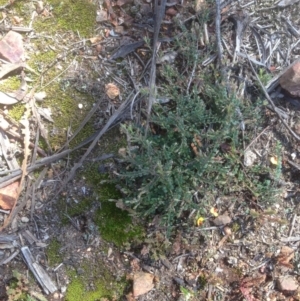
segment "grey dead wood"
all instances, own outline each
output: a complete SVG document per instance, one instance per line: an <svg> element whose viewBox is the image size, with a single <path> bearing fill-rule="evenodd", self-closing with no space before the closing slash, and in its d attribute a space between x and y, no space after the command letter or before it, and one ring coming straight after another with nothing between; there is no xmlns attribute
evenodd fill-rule
<svg viewBox="0 0 300 301"><path fill-rule="evenodd" d="M289 242L296 242L300 240L300 236L296 237L292 237L282 238L279 240L282 242L288 243Z"/></svg>
<svg viewBox="0 0 300 301"><path fill-rule="evenodd" d="M149 88L149 96L147 108L147 114L146 135L148 130L149 125L151 112L153 103L155 102L156 92L156 57L158 49L158 37L165 12L166 3L167 1L166 0L162 0L160 5L158 4L158 0L155 0L154 5L155 18L155 22L153 38L153 49L151 65L150 73Z"/></svg>
<svg viewBox="0 0 300 301"><path fill-rule="evenodd" d="M7 136L1 128L0 129L0 146L2 150L2 154L6 162L9 169L12 170L20 168L20 167L14 155L14 154L11 153L12 147L10 142Z"/></svg>
<svg viewBox="0 0 300 301"><path fill-rule="evenodd" d="M0 245L0 249L4 249L1 246L6 245L4 244L8 244L12 246L12 247L16 247L18 245L17 240L18 240L18 236L17 235L5 234L0 234Z"/></svg>
<svg viewBox="0 0 300 301"><path fill-rule="evenodd" d="M14 259L19 253L21 251L17 250L16 251L12 253L9 257L6 258L1 261L0 262L0 266L3 265L7 264L8 263Z"/></svg>
<svg viewBox="0 0 300 301"><path fill-rule="evenodd" d="M35 261L28 247L24 245L21 249L24 259L28 267L33 274L35 278L39 283L46 294L53 293L58 290L56 286L49 276L40 264Z"/></svg>
<svg viewBox="0 0 300 301"><path fill-rule="evenodd" d="M28 242L30 245L39 241L38 240L29 230L27 230L23 232L22 235Z"/></svg>

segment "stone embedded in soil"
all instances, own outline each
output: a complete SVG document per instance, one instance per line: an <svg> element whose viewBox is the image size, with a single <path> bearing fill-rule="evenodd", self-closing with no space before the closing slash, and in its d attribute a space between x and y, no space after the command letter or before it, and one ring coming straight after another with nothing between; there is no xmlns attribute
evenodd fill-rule
<svg viewBox="0 0 300 301"><path fill-rule="evenodd" d="M290 95L295 96L300 96L300 61L297 61L296 63L289 68L287 70L280 78L279 81L280 86L290 94Z"/></svg>
<svg viewBox="0 0 300 301"><path fill-rule="evenodd" d="M7 34L0 42L0 57L11 63L17 63L21 62L24 58L24 50L23 46L22 35L12 31L11 31L7 33Z"/></svg>
<svg viewBox="0 0 300 301"><path fill-rule="evenodd" d="M144 294L150 291L154 286L153 279L154 281L154 275L150 274L151 273L137 272L133 277L133 296L136 297Z"/></svg>
<svg viewBox="0 0 300 301"><path fill-rule="evenodd" d="M227 215L219 215L218 218L217 216L213 222L216 226L220 226L225 225L231 223L231 218Z"/></svg>
<svg viewBox="0 0 300 301"><path fill-rule="evenodd" d="M277 284L278 288L281 292L291 292L296 291L299 285L295 278L291 276L282 276L277 280Z"/></svg>

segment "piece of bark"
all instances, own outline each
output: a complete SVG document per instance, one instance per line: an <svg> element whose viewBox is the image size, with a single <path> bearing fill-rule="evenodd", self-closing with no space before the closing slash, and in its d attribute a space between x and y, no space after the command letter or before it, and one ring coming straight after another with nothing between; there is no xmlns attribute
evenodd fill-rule
<svg viewBox="0 0 300 301"><path fill-rule="evenodd" d="M28 247L26 246L21 248L22 253L24 257L24 259L28 267L32 273L43 289L43 291L47 294L51 294L58 290L56 286L41 265L35 261Z"/></svg>

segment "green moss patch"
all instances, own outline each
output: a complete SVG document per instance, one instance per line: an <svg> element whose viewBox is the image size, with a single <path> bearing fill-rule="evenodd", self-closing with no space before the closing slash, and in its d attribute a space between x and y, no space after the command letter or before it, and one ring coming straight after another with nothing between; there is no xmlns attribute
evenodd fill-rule
<svg viewBox="0 0 300 301"><path fill-rule="evenodd" d="M68 273L71 279L71 283L68 287L65 299L67 301L82 301L111 300L115 300L119 299L122 295L127 283L125 279L118 281L115 278L104 266L105 266L101 260L91 267L89 264L83 265L83 274L80 276L76 275L75 271L71 270L70 269ZM89 284L93 284L92 288L87 286L87 282Z"/></svg>
<svg viewBox="0 0 300 301"><path fill-rule="evenodd" d="M95 23L96 13L96 6L87 0L75 0L77 1L67 0L62 1L60 0L49 0L52 10L53 18L39 18L37 22L35 22L34 27L39 30L43 31L43 30L54 33L58 31L72 31L79 34L84 37L91 35Z"/></svg>
<svg viewBox="0 0 300 301"><path fill-rule="evenodd" d="M62 262L62 255L60 255L60 251L61 245L56 239L52 239L47 249L47 254L49 263L51 266L56 265Z"/></svg>

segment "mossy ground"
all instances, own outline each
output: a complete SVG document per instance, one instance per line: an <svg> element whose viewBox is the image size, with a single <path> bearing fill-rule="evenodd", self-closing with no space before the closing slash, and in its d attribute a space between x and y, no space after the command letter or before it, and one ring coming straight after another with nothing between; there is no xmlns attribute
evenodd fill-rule
<svg viewBox="0 0 300 301"><path fill-rule="evenodd" d="M90 96L81 94L70 87L66 88L62 86L60 73L69 67L75 59L80 62L80 58L74 56L74 53L66 52L70 44L75 43L85 38L89 38L92 34L94 30L96 14L96 6L88 0L79 0L75 1L69 0L64 1L54 0L49 0L45 6L51 13L47 18L41 14L36 17L32 25L38 39L30 39L30 47L31 51L26 52L28 59L26 63L38 73L43 75L40 77L34 74L28 74L31 80L31 85L37 91L46 91L47 97L44 103L38 105L44 107L49 107L52 112L52 117L55 121L54 124L47 124L49 132L49 138L51 147L55 150L59 148L66 141L68 128L72 130L76 129L93 104L93 100ZM34 4L21 1L17 1L11 6L12 14L23 18L22 25L26 26L30 21L32 13L35 9ZM11 92L18 89L20 85L20 81L19 77L14 75L0 82L0 91ZM24 112L24 107L20 103L9 107L9 115L16 120L20 120ZM92 128L87 126L76 141L82 140L91 134ZM78 106L79 103L83 104L83 109L79 111ZM47 68L53 63L55 63L51 68Z"/></svg>
<svg viewBox="0 0 300 301"><path fill-rule="evenodd" d="M60 251L61 245L57 239L52 239L50 243L47 248L47 253L48 261L51 266L54 266L62 262L62 255L60 255Z"/></svg>
<svg viewBox="0 0 300 301"><path fill-rule="evenodd" d="M124 278L120 281L116 281L112 276L109 271L105 270L103 263L98 262L97 266L92 267L86 266L85 272L90 274L81 276L77 276L74 271L69 271L69 275L72 281L68 288L67 293L65 300L68 301L79 301L86 300L84 301L109 300L118 300L122 294L127 284ZM95 273L96 271L98 280L93 281L93 290L87 290L84 278L91 278L91 274Z"/></svg>
<svg viewBox="0 0 300 301"><path fill-rule="evenodd" d="M100 203L97 210L93 214L92 218L99 231L101 237L109 244L113 243L116 247L123 248L132 243L140 241L144 234L143 228L134 221L127 212L116 207L115 202L111 201L121 198L120 192L116 189L115 185L110 182L109 175L99 173L98 168L101 163L86 163L76 179L84 179L84 181L92 190L92 194L81 198L81 200L66 209L66 203L63 198L59 202L63 209L61 213L66 211L69 217L76 217L90 211L93 205ZM78 275L74 270L67 270L71 281L68 287L65 301L89 300L93 301L98 300L119 300L128 284L125 279L117 279L107 268L107 262L102 262L101 257L92 263L86 260L80 265L83 274ZM104 153L117 153L119 148L124 146L126 142L125 137L121 135L119 129L115 128L104 136L100 143L99 149L100 154L95 153L94 156L100 156ZM55 263L57 259L56 254L60 247L57 240L50 244L50 249L47 253L50 261ZM63 224L70 222L63 214L61 217ZM100 250L94 250L94 253L103 252L104 247L103 243ZM92 289L88 286L92 279L93 285ZM49 256L49 251L53 254Z"/></svg>
<svg viewBox="0 0 300 301"><path fill-rule="evenodd" d="M40 75L28 74L31 80L31 86L35 88L36 92L42 91L46 92L47 98L37 106L51 108L54 124L44 122L49 131L49 139L52 149L58 149L66 141L68 128L75 130L92 106L94 101L91 96L76 91L71 83L67 84L61 80L68 72L61 75L62 71L67 70L75 60L82 66L84 62L75 51L68 52L69 45L91 36L94 29L96 14L96 6L87 0L71 1L50 0L45 4L51 13L49 17L37 16L32 24L38 38L30 40L30 50L27 54L28 59L26 63ZM111 183L101 183L108 178L99 174L96 165L91 166L85 166L81 176L85 176L87 185L92 185L94 190L94 197L87 197L67 211L70 217L82 214L90 208L94 202L101 202L101 208L95 213L94 220L100 230L101 237L119 247L141 236L143 232L142 228L134 223L127 212L118 209L110 199L116 199L120 197L119 193ZM87 261L83 263L82 268L84 272L80 276L73 270L68 271L71 282L67 289L66 300L70 301L83 300L91 301L117 298L121 296L127 283L125 279L118 281L110 271L105 267L105 263L99 260L96 265ZM62 262L64 254L59 252L63 247L62 243L55 238L50 243L47 249L47 255L50 266L54 266ZM22 25L26 26L30 22L31 14L35 9L32 3L16 1L12 8L14 14L24 19ZM106 135L103 140L103 152L117 152L119 147L124 146L124 140L117 138L121 135L118 131ZM20 84L19 77L13 76L2 82L3 90L8 92L18 89ZM21 103L10 107L10 114L14 119L19 120L23 113L24 107ZM92 124L87 124L73 143L77 144L91 134L93 130ZM93 277L94 289L89 289L88 284L92 273ZM78 108L79 103L83 104L83 110Z"/></svg>

